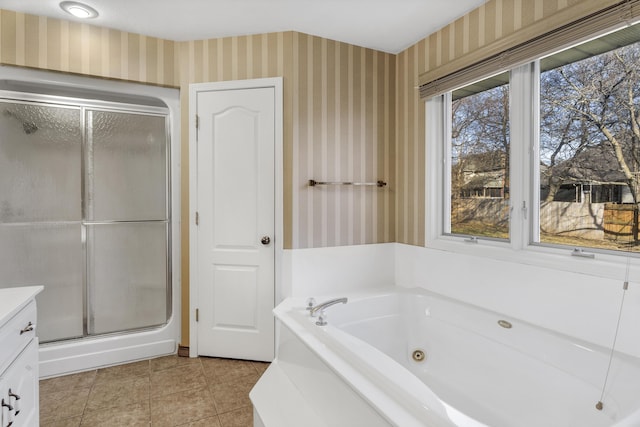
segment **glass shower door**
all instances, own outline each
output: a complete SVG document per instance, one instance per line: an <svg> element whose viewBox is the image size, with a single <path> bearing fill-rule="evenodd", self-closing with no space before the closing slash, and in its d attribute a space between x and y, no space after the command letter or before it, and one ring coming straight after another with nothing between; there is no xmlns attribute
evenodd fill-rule
<svg viewBox="0 0 640 427"><path fill-rule="evenodd" d="M24 99L0 97L0 288L19 286L44 285L44 290L38 297L39 335L42 343L164 325L171 315L170 287L169 146L168 114L164 108L62 98L24 94Z"/></svg>
<svg viewBox="0 0 640 427"><path fill-rule="evenodd" d="M87 133L87 146L85 160L85 218L87 261L87 287L89 306L88 334L99 334L141 328L164 324L168 319L170 303L168 299L168 242L169 228L167 184L168 180L167 131L166 116L94 109L86 111Z"/></svg>
<svg viewBox="0 0 640 427"><path fill-rule="evenodd" d="M46 285L43 292L37 297L39 317L38 331L42 342L83 336L84 295L81 232L81 177L82 145L81 108L36 103L0 100L0 287Z"/></svg>

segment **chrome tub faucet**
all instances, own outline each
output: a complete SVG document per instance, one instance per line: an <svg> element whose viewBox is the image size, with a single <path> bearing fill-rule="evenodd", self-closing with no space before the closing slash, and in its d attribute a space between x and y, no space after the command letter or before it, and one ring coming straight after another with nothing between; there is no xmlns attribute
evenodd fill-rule
<svg viewBox="0 0 640 427"><path fill-rule="evenodd" d="M321 326L325 326L326 324L327 315L325 310L329 307L341 303L346 304L348 300L345 296L344 298L340 298L329 300L319 304L315 305L315 301L312 297L308 301L307 311L308 309L311 317L316 317L317 313L319 312L318 320L315 325Z"/></svg>

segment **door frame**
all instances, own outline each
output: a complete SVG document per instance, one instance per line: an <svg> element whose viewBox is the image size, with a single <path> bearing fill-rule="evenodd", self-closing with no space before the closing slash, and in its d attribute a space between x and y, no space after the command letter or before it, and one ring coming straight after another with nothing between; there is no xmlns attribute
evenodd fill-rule
<svg viewBox="0 0 640 427"><path fill-rule="evenodd" d="M198 185L196 127L197 93L202 92L220 90L252 89L274 87L274 139L274 167L274 204L275 225L274 246L275 255L274 262L274 305L281 298L280 285L282 278L283 240L284 236L283 228L283 114L283 77L253 79L189 84L189 214L188 218L189 224L189 357L198 357L198 338L196 316L196 310L199 298L197 277L198 265L198 242L197 227L195 223L196 213L198 209L197 203Z"/></svg>

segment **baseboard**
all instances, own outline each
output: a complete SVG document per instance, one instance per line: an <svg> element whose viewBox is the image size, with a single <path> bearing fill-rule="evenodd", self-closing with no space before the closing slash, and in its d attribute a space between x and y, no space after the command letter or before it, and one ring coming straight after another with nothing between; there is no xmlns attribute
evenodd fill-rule
<svg viewBox="0 0 640 427"><path fill-rule="evenodd" d="M179 345L178 348L178 356L181 357L189 357L189 347L187 346L183 346Z"/></svg>

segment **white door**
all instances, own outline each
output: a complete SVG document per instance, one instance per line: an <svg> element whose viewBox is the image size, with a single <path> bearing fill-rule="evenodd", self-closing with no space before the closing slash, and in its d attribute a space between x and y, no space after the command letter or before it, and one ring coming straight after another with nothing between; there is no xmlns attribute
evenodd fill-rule
<svg viewBox="0 0 640 427"><path fill-rule="evenodd" d="M197 258L198 314L197 331L199 355L268 361L274 358L274 321L272 313L274 305L274 153L275 87L245 89L197 91L197 210L198 214L197 237Z"/></svg>

